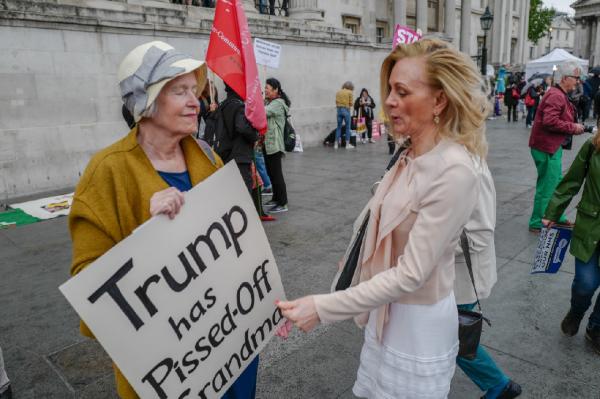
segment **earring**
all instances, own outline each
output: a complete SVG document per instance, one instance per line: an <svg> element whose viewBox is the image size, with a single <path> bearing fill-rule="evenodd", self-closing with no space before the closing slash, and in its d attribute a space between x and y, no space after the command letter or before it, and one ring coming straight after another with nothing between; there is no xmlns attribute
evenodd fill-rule
<svg viewBox="0 0 600 399"><path fill-rule="evenodd" d="M433 122L437 125L439 124L440 120L439 116L436 114L434 114Z"/></svg>

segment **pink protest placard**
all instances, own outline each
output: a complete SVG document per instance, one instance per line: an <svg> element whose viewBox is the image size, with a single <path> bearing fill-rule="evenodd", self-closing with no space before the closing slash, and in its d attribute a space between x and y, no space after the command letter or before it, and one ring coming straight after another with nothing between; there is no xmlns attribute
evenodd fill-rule
<svg viewBox="0 0 600 399"><path fill-rule="evenodd" d="M408 27L397 24L395 27L394 31L393 44L393 48L400 44L408 44L413 43L421 38L422 34L420 30L415 31Z"/></svg>

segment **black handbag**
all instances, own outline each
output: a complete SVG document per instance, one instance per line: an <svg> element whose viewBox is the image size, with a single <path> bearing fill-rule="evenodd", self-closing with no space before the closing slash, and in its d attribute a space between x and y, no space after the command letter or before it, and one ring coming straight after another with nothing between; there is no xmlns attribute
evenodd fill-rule
<svg viewBox="0 0 600 399"><path fill-rule="evenodd" d="M571 135L567 135L561 145L562 148L566 150L571 150L572 148L572 141L573 139Z"/></svg>
<svg viewBox="0 0 600 399"><path fill-rule="evenodd" d="M480 303L475 285L470 255L469 247L467 237L465 231L463 230L460 237L460 243L465 259L468 270L473 286L477 300L478 311L462 310L458 309L459 331L459 349L458 356L470 360L475 359L480 340L484 319L489 326L492 326L489 320L483 316Z"/></svg>
<svg viewBox="0 0 600 399"><path fill-rule="evenodd" d="M350 287L358 264L358 259L368 224L370 213L370 211L367 211L359 229L352 244L342 270L335 285L335 291L344 290ZM396 152L389 162L386 171L391 169L400 157L400 154L410 146L410 140L406 140L400 148Z"/></svg>
<svg viewBox="0 0 600 399"><path fill-rule="evenodd" d="M341 272L335 287L336 291L347 289L351 284L358 264L358 260L360 253L360 251L365 234L369 219L370 212L367 211L357 234L345 262L344 267Z"/></svg>

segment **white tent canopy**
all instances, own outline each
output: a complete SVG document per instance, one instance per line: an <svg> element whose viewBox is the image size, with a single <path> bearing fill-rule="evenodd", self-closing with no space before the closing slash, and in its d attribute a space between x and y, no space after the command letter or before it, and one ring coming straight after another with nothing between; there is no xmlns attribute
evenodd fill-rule
<svg viewBox="0 0 600 399"><path fill-rule="evenodd" d="M531 61L526 64L526 79L529 79L534 73L544 73L553 74L553 66L569 60L573 60L579 63L582 69L582 75L587 73L589 64L588 60L581 59L576 57L564 50L559 48L556 48L546 55L540 58Z"/></svg>

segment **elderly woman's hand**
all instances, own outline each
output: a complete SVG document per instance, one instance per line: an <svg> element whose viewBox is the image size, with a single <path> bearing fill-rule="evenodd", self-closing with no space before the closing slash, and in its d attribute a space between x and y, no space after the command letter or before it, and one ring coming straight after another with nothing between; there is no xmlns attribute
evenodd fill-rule
<svg viewBox="0 0 600 399"><path fill-rule="evenodd" d="M153 217L160 214L166 214L172 220L179 212L181 207L184 203L184 196L182 192L173 187L171 187L153 194L150 200L150 212Z"/></svg>
<svg viewBox="0 0 600 399"><path fill-rule="evenodd" d="M282 312L283 316L295 324L296 327L300 328L303 332L308 332L315 328L320 321L313 296L305 296L305 297L292 301L278 301L276 304Z"/></svg>

